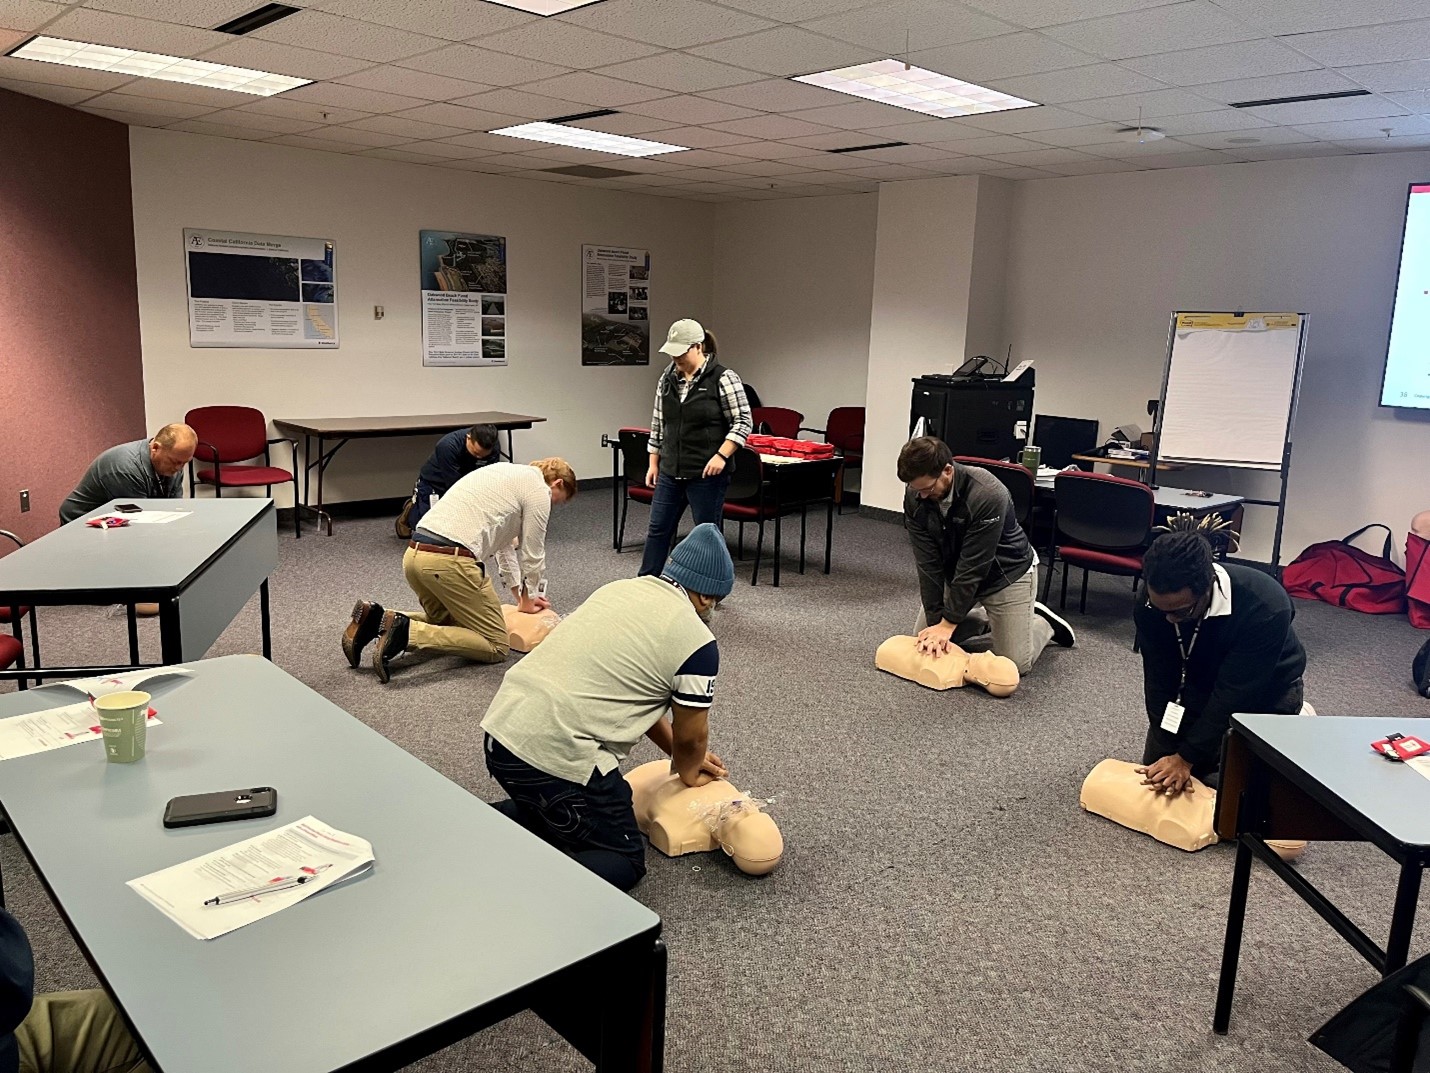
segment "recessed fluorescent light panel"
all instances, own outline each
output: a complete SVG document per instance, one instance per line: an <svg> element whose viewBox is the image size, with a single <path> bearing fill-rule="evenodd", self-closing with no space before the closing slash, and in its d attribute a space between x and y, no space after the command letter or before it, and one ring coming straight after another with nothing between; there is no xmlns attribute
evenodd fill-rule
<svg viewBox="0 0 1430 1073"><path fill-rule="evenodd" d="M533 122L494 130L488 133L528 140L632 157L645 157L688 150L688 147L622 136L549 122Z"/></svg>
<svg viewBox="0 0 1430 1073"><path fill-rule="evenodd" d="M489 0L489 2L541 16L551 16L594 4L600 0Z"/></svg>
<svg viewBox="0 0 1430 1073"><path fill-rule="evenodd" d="M954 118L985 113L1040 106L1036 103L914 66L907 66L902 60L886 59L841 69L796 77L792 80L826 88L839 92L941 118Z"/></svg>
<svg viewBox="0 0 1430 1073"><path fill-rule="evenodd" d="M209 87L267 97L309 84L312 80L184 58L37 35L10 52L8 56L69 66Z"/></svg>

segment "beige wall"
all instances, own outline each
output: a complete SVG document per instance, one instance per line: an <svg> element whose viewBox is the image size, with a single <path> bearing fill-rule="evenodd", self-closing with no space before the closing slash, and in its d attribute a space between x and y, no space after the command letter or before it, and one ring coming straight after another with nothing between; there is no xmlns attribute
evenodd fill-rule
<svg viewBox="0 0 1430 1073"><path fill-rule="evenodd" d="M580 248L583 243L621 244L652 250L652 326L661 340L670 320L688 315L707 320L712 312L711 206L665 198L463 173L459 171L135 127L130 134L146 407L152 423L179 419L192 406L217 403L252 405L273 416L401 415L495 409L544 415L549 422L516 436L517 459L563 454L582 477L610 475L610 451L599 446L601 432L648 421L659 364L622 369L580 366ZM335 351L189 348L182 233L184 226L329 238L336 242L341 347ZM417 232L424 228L504 234L509 241L508 366L504 368L426 368L422 366ZM394 496L409 488L432 443L428 439L352 441L332 465L325 493L330 501ZM386 319L374 321L373 306L385 306Z"/></svg>

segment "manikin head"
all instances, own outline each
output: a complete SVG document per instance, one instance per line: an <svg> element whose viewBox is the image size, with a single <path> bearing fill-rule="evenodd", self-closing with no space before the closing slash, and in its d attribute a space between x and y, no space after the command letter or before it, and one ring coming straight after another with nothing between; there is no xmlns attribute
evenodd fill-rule
<svg viewBox="0 0 1430 1073"><path fill-rule="evenodd" d="M172 477L182 471L194 456L198 443L197 433L190 426L180 423L165 425L149 442L149 456L155 473L162 477Z"/></svg>
<svg viewBox="0 0 1430 1073"><path fill-rule="evenodd" d="M479 424L471 427L466 436L465 447L470 456L479 460L490 459L498 450L499 441L498 431L494 426L486 424Z"/></svg>
<svg viewBox="0 0 1430 1073"><path fill-rule="evenodd" d="M765 875L779 863L783 853L783 839L774 820L727 780L716 780L699 787L687 787L665 760L655 760L634 769L624 776L631 786L633 807L639 827L659 852L671 856L722 849L745 874Z"/></svg>
<svg viewBox="0 0 1430 1073"><path fill-rule="evenodd" d="M946 497L953 483L954 473L951 449L936 437L924 436L911 440L901 449L897 464L897 477L921 499L937 502Z"/></svg>
<svg viewBox="0 0 1430 1073"><path fill-rule="evenodd" d="M551 492L552 504L560 504L568 502L577 494L577 479L570 465L564 460L558 457L551 457L535 461L529 464L540 470Z"/></svg>
<svg viewBox="0 0 1430 1073"><path fill-rule="evenodd" d="M662 573L664 577L680 585L687 594L697 613L708 625L716 604L731 592L734 582L734 567L723 534L714 524L706 522L696 526L673 550Z"/></svg>
<svg viewBox="0 0 1430 1073"><path fill-rule="evenodd" d="M1154 541L1144 556L1143 570L1149 606L1163 613L1169 623L1175 626L1199 620L1206 612L1210 604L1215 578L1211 546L1204 536L1196 531L1184 530L1163 534Z"/></svg>

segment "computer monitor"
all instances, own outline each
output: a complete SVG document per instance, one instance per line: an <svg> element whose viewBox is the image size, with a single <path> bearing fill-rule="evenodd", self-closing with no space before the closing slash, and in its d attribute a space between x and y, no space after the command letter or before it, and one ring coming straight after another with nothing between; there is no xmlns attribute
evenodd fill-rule
<svg viewBox="0 0 1430 1073"><path fill-rule="evenodd" d="M1090 452L1100 446L1098 421L1040 414L1036 416L1031 443L1042 448L1041 462L1043 466L1061 469L1073 464L1073 455Z"/></svg>

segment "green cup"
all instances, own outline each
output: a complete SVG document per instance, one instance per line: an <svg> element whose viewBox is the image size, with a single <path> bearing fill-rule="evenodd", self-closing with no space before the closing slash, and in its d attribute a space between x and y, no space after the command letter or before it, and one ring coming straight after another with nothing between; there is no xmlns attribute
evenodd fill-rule
<svg viewBox="0 0 1430 1073"><path fill-rule="evenodd" d="M1021 455L1021 464L1036 475L1040 467L1042 454L1040 446L1027 445L1023 449Z"/></svg>
<svg viewBox="0 0 1430 1073"><path fill-rule="evenodd" d="M132 763L144 758L146 750L147 716L151 699L150 694L140 691L126 691L99 696L93 703L99 714L107 762L116 763Z"/></svg>

